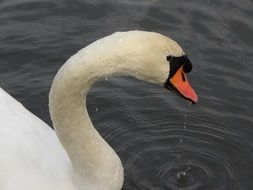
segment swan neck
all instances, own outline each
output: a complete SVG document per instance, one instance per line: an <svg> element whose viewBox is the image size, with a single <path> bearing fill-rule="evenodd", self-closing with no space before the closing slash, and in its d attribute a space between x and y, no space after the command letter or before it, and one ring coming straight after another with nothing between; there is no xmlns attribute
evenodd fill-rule
<svg viewBox="0 0 253 190"><path fill-rule="evenodd" d="M91 59L86 53L88 52L79 52L79 53L71 57L59 71L54 80L50 93L50 100L49 104L51 117L53 122L53 126L60 141L67 153L71 161L74 171L75 178L79 180L77 182L80 187L84 186L87 190L87 186L91 187L95 184L95 189L106 189L106 184L110 190L116 185L119 190L123 183L123 168L120 159L114 151L100 135L94 127L91 121L86 108L86 97L89 90L94 83L102 78L109 77L116 74L123 73L123 68L118 65L115 69L112 64L112 60L97 60ZM125 73L129 73L129 68ZM99 188L100 183L103 187Z"/></svg>
<svg viewBox="0 0 253 190"><path fill-rule="evenodd" d="M89 90L94 83L102 79L116 75L133 76L139 79L159 84L163 84L167 78L169 70L169 64L166 63L166 56L176 46L174 42L157 33L136 31L130 32L120 32L101 39L81 50L69 59L58 72L53 82L49 96L49 105L50 113L54 128L61 143L65 149L72 163L75 175L77 175L86 190L93 189L116 190L121 189L123 182L123 168L120 159L114 151L105 141L95 129L89 117L86 107L86 97ZM87 188L87 186L91 186L95 184L94 188Z"/></svg>

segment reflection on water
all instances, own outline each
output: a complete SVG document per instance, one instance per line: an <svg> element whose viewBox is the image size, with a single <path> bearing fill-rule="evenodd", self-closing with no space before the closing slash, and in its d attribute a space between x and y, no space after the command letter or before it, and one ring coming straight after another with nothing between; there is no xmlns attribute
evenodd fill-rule
<svg viewBox="0 0 253 190"><path fill-rule="evenodd" d="M97 83L88 96L88 110L97 129L117 152L122 160L125 170L125 177L124 190L152 189L163 190L185 189L190 190L239 190L253 190L253 172L252 161L253 157L252 98L253 67L251 65L253 56L253 27L252 23L253 15L253 2L249 0L237 1L230 0L220 1L215 0L209 1L167 1L163 0L137 1L130 0L118 1L58 0L54 1L42 0L25 0L17 1L2 0L0 4L0 20L1 24L0 33L0 81L2 87L20 101L30 110L51 125L48 110L48 93L51 82L56 72L69 56L96 39L116 31L136 29L156 31L172 37L182 45L194 64L194 68L189 77L199 96L199 105L189 106L179 98L167 91L157 86L126 77L120 77Z"/></svg>

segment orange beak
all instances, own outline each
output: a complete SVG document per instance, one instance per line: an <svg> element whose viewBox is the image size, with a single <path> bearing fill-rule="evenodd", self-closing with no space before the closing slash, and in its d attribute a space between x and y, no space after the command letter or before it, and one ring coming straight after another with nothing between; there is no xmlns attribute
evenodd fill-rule
<svg viewBox="0 0 253 190"><path fill-rule="evenodd" d="M169 79L171 84L174 86L174 90L176 90L176 92L184 98L192 102L192 103L196 103L198 100L198 98L195 92L189 83L183 70L183 66L182 65L174 75L173 77Z"/></svg>

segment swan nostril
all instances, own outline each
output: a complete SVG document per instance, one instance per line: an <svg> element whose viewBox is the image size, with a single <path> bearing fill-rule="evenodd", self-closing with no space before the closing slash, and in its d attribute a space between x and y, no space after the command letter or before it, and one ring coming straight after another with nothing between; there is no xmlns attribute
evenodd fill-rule
<svg viewBox="0 0 253 190"><path fill-rule="evenodd" d="M183 72L181 72L183 82L184 81L185 83L186 79L185 76Z"/></svg>

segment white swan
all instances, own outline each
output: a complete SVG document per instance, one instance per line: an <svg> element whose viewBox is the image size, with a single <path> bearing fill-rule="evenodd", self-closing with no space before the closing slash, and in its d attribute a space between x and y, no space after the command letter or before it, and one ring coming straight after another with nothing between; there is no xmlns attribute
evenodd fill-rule
<svg viewBox="0 0 253 190"><path fill-rule="evenodd" d="M56 133L42 121L27 110L13 98L0 88L0 190L7 190L120 190L123 184L123 168L120 159L114 151L96 131L91 122L86 109L86 95L92 84L102 78L114 75L130 75L139 79L159 84L176 91L184 98L197 103L197 96L187 81L184 73L191 71L191 64L181 48L176 42L158 33L139 31L130 31L128 32L118 32L95 42L81 50L69 59L58 72L53 82L49 97L49 105L51 117Z"/></svg>

